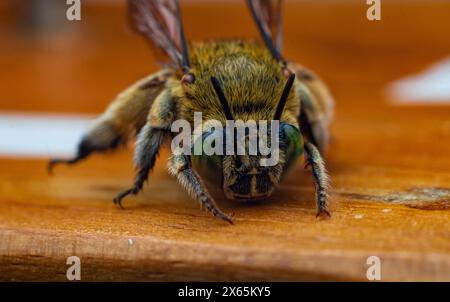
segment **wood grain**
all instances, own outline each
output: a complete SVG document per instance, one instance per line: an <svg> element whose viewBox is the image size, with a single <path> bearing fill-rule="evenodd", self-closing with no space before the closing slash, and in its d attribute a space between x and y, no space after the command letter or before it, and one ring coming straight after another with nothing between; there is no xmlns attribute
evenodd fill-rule
<svg viewBox="0 0 450 302"><path fill-rule="evenodd" d="M365 20L365 7L360 1L329 4L287 3L285 33L287 56L314 69L326 79L337 99L336 118L332 126L333 142L327 153L328 168L332 178L332 219L316 219L312 184L309 173L299 165L270 200L257 204L237 204L226 200L219 190L214 193L219 204L227 212L235 212L235 225L228 225L202 211L166 172L167 148L161 155L143 194L125 201L126 211L114 207L112 200L116 193L130 185L133 177L132 148L113 154L95 156L73 168L59 167L53 177L46 175L45 160L1 158L0 163L0 280L66 280L66 257L78 255L82 262L82 280L366 280L367 258L372 255L380 256L382 265L382 280L450 280L450 106L390 106L381 91L387 82L408 73L418 71L428 64L448 54L450 50L448 35L450 5L445 3L411 4L383 4L383 20L377 24ZM18 32L10 18L3 19L0 33L5 42L0 49L0 82L0 110L100 112L117 92L136 79L157 69L144 41L127 32L124 25L124 8L120 6L86 6L83 22L67 25L59 32L35 34ZM188 36L196 39L237 36L253 37L256 33L242 4L199 4L195 2L184 7ZM0 8L1 14L8 14L9 5Z"/></svg>

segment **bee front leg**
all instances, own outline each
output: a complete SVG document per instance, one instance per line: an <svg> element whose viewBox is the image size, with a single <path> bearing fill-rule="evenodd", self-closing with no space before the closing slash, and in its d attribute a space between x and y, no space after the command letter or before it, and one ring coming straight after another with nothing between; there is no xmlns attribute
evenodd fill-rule
<svg viewBox="0 0 450 302"><path fill-rule="evenodd" d="M328 195L327 191L329 187L329 180L324 161L318 149L311 143L304 144L306 156L306 165L311 166L313 179L316 191L317 216L324 214L330 217L331 216L328 210Z"/></svg>
<svg viewBox="0 0 450 302"><path fill-rule="evenodd" d="M170 174L176 176L181 185L189 192L191 196L195 199L211 213L216 217L220 218L225 221L231 224L233 223L232 217L225 214L220 210L206 189L198 174L192 169L191 162L189 157L185 155L173 155L169 161L168 168Z"/></svg>

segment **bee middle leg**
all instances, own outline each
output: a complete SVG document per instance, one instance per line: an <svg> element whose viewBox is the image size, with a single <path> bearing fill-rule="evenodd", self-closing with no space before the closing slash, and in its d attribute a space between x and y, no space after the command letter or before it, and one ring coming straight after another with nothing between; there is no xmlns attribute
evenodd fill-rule
<svg viewBox="0 0 450 302"><path fill-rule="evenodd" d="M142 189L144 184L147 179L150 172L153 168L162 143L165 136L170 133L170 127L175 115L175 105L170 90L166 89L161 92L154 102L148 114L147 121L145 125L138 134L134 158L135 164L137 171L133 187L130 188L118 194L114 199L113 202L123 208L122 203L123 198L130 194L137 195Z"/></svg>
<svg viewBox="0 0 450 302"><path fill-rule="evenodd" d="M330 213L328 209L328 194L329 182L328 175L326 170L324 161L318 149L313 144L308 142L304 144L306 156L306 166L311 166L312 170L312 174L316 192L317 216L324 214L330 217Z"/></svg>
<svg viewBox="0 0 450 302"><path fill-rule="evenodd" d="M227 215L220 210L213 199L208 192L205 187L198 174L192 168L189 156L183 155L173 155L168 163L169 173L176 176L181 185L188 191L193 198L200 202L200 204L216 217L217 217L231 224L233 223L232 217Z"/></svg>
<svg viewBox="0 0 450 302"><path fill-rule="evenodd" d="M168 130L153 127L147 124L141 131L138 137L138 142L136 152L136 160L137 172L133 187L121 192L115 197L113 201L122 208L122 199L128 195L132 194L135 195L141 191L145 182L148 178L149 173L153 168L155 164L158 153L164 137Z"/></svg>

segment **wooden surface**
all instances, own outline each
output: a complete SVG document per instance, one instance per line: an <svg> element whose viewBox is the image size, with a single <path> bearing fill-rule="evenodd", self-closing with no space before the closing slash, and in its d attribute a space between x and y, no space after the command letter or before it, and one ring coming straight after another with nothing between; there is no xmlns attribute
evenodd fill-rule
<svg viewBox="0 0 450 302"><path fill-rule="evenodd" d="M235 225L228 225L202 211L166 172L167 149L162 154L143 194L125 201L126 210L117 209L111 201L115 194L132 184L131 149L109 155L95 156L74 168L58 167L53 178L46 175L45 160L0 158L0 280L66 280L66 258L73 255L81 258L83 280L366 280L367 258L373 255L381 257L382 280L450 280L450 106L391 106L381 90L387 82L409 73L418 71L449 53L450 5L445 3L413 4L383 4L383 21L369 23L364 16L366 7L361 1L327 4L287 3L285 33L287 56L316 70L329 84L337 100L336 117L332 127L333 142L326 158L332 181L332 219L316 219L312 184L309 173L299 166L270 199L259 204L245 205L226 201L219 191L214 195L225 212L235 212ZM7 4L0 11L5 16L0 27L0 110L100 113L115 94L136 79L156 69L146 44L125 30L123 6L86 6L82 22L70 24L54 32L29 34L13 28L14 20ZM257 36L243 5L233 3L222 7L217 4L200 5L195 2L184 6L187 34L195 39L237 36L250 37Z"/></svg>

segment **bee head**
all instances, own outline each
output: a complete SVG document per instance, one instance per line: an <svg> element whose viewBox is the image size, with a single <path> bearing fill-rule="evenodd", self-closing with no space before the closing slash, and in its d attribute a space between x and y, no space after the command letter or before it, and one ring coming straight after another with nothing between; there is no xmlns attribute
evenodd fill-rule
<svg viewBox="0 0 450 302"><path fill-rule="evenodd" d="M248 152L244 155L235 155L223 156L221 168L223 173L222 187L227 198L237 200L254 200L267 198L271 195L283 177L289 170L303 152L303 139L301 134L297 127L286 123L281 123L278 132L278 146L270 145L270 152L267 156L259 153L256 155L248 155ZM264 164L268 158L272 158L270 165ZM251 146L246 143L245 146Z"/></svg>
<svg viewBox="0 0 450 302"><path fill-rule="evenodd" d="M216 176L218 168L222 170L222 187L227 198L238 200L250 200L266 198L270 196L287 170L303 151L303 140L300 132L296 126L285 123L279 123L290 91L296 75L291 74L287 80L273 117L273 122L276 122L276 126L272 123L261 129L259 125L253 132L246 125L243 140L233 135L233 151L231 155L227 150L227 155L206 157L205 159L209 166L209 170L215 171ZM228 121L234 121L233 115L219 82L216 78L212 77L211 81L224 113ZM261 148L261 139L265 139L266 148L265 152ZM232 134L227 130L226 133L218 134L225 137ZM228 145L230 141L225 138L223 141ZM257 149L250 150L253 145ZM241 148L240 152L236 150Z"/></svg>
<svg viewBox="0 0 450 302"><path fill-rule="evenodd" d="M205 141L213 141L219 137L219 141L223 142L224 155L210 154L192 155L192 161L196 170L203 177L211 182L221 186L227 198L240 201L261 199L269 197L283 177L292 167L303 151L303 138L300 132L296 126L286 123L281 123L278 128L278 146L267 144L269 152L257 152L255 156L250 150L251 146L256 144L251 142L250 133L245 136L244 143L238 142L234 136L233 149L237 146L244 146L244 152L231 152L227 151L227 131L217 130L204 132L201 138ZM268 128L268 136L272 137L272 129ZM261 134L256 138L261 140Z"/></svg>

